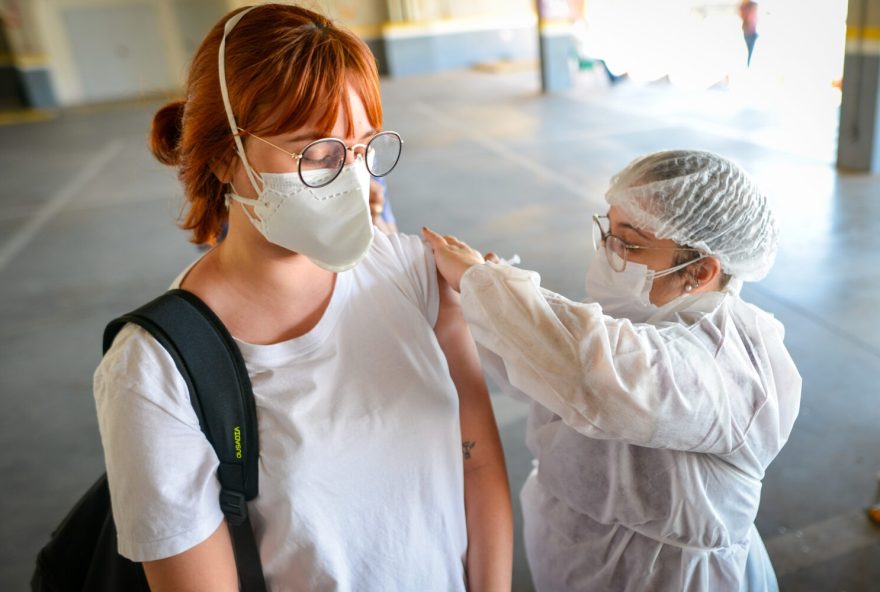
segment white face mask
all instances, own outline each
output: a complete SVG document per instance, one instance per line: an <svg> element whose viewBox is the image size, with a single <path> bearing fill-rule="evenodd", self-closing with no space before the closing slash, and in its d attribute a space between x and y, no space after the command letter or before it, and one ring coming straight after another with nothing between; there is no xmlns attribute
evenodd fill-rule
<svg viewBox="0 0 880 592"><path fill-rule="evenodd" d="M257 199L250 199L231 193L226 198L253 207L254 214L244 210L252 224L269 242L306 256L316 264L329 271L340 272L352 268L364 258L372 243L373 229L369 206L369 189L370 177L362 157L358 156L354 163L345 166L333 182L320 188L311 188L304 184L297 173L270 174L265 172L260 176L263 186ZM307 174L318 176L321 171L303 171Z"/></svg>
<svg viewBox="0 0 880 592"><path fill-rule="evenodd" d="M627 261L625 268L621 273L613 270L608 262L604 248L598 248L595 253L586 277L587 302L597 303L601 306L604 314L617 318L625 318L637 323L645 322L660 309L649 300L654 279L671 274L690 265L696 261L692 261L657 272L650 269L645 265Z"/></svg>
<svg viewBox="0 0 880 592"><path fill-rule="evenodd" d="M248 162L229 100L225 72L225 39L250 8L227 21L217 57L222 98L236 147L248 178L258 197L250 199L231 193L227 195L228 202L234 201L254 207L253 215L245 208L245 212L253 226L270 242L307 257L320 267L335 272L345 271L357 265L369 251L373 237L373 228L369 205L370 176L362 157L356 157L355 162L344 167L336 179L324 187L312 188L305 185L297 172L256 174ZM304 171L304 175L323 175L323 171Z"/></svg>

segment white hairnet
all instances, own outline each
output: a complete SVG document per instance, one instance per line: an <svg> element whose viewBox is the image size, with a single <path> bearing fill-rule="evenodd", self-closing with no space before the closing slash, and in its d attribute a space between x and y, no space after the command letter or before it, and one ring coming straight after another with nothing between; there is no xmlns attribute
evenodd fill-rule
<svg viewBox="0 0 880 592"><path fill-rule="evenodd" d="M764 277L773 265L777 248L777 227L766 198L745 171L736 164L714 153L688 150L674 150L657 152L638 158L612 178L606 199L610 205L622 208L632 219L632 225L648 231L661 239L670 239L680 245L697 249L718 258L724 272L742 281L757 281Z"/></svg>

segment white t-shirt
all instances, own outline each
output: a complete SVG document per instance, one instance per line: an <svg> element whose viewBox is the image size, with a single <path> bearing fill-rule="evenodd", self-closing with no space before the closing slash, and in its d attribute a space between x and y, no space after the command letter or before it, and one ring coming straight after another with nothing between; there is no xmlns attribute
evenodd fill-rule
<svg viewBox="0 0 880 592"><path fill-rule="evenodd" d="M467 540L457 393L433 330L438 312L439 295L432 252L416 237L377 233L368 256L352 270L339 274L328 308L317 325L306 335L274 345L255 345L238 341L254 389L259 429L259 496L248 505L268 585L271 590L464 590ZM177 555L205 540L221 523L216 455L200 429L184 382L166 351L141 328L129 324L120 333L95 373L95 396L121 554L137 562Z"/></svg>

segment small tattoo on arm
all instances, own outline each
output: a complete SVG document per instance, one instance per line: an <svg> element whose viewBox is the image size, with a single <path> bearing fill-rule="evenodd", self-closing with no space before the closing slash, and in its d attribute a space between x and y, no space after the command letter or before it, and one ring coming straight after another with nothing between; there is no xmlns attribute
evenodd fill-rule
<svg viewBox="0 0 880 592"><path fill-rule="evenodd" d="M477 442L471 441L465 441L461 444L465 461L471 458L471 451L475 446Z"/></svg>

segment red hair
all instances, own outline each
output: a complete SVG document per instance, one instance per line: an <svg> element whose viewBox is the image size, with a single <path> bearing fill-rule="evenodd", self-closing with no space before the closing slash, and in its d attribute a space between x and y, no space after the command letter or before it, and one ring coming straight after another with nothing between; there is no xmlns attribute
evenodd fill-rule
<svg viewBox="0 0 880 592"><path fill-rule="evenodd" d="M366 44L349 31L335 25L326 17L305 8L281 4L260 5L244 16L227 37L225 49L226 78L231 106L238 126L258 135L275 135L297 130L315 117L319 133L329 135L342 107L347 124L346 135L354 134L348 91L349 84L362 100L370 123L376 129L381 129L382 113L378 74L375 59ZM181 227L192 231L192 242L199 244L215 242L227 216L224 185L214 173L232 164L237 157L232 134L221 97L218 67L218 52L226 21L244 8L230 13L214 26L195 53L190 70L186 90L186 100L172 101L154 115L149 148L160 162L177 167L189 206Z"/></svg>

